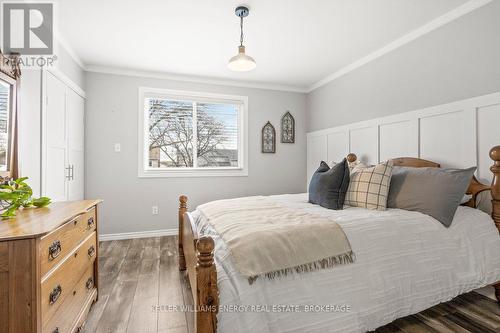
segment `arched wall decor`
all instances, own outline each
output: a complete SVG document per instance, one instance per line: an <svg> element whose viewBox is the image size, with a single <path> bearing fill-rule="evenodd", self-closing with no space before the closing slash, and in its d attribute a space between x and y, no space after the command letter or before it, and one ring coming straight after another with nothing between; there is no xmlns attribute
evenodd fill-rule
<svg viewBox="0 0 500 333"><path fill-rule="evenodd" d="M295 122L294 118L288 110L283 116L281 120L281 143L294 143L295 141Z"/></svg>
<svg viewBox="0 0 500 333"><path fill-rule="evenodd" d="M268 121L264 126L262 129L262 139L261 137L262 143L261 142L262 149L262 153L275 153L276 149L276 132L274 126Z"/></svg>

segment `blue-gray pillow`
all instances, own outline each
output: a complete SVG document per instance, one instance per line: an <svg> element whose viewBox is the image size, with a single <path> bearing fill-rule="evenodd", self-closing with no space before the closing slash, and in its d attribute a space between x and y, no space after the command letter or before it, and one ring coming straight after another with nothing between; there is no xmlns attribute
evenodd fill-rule
<svg viewBox="0 0 500 333"><path fill-rule="evenodd" d="M411 211L417 211L428 215L434 218L447 227L451 225L455 213L470 183L476 168L476 167L465 169L416 168L406 167L394 167L389 190L387 206L390 208L398 208Z"/></svg>
<svg viewBox="0 0 500 333"><path fill-rule="evenodd" d="M320 166L312 176L309 187L309 203L318 204L323 207L335 210L339 210L343 209L345 197L349 184L349 174L350 174L347 160L345 158L342 162L337 164L330 169L330 168L326 162L322 161Z"/></svg>

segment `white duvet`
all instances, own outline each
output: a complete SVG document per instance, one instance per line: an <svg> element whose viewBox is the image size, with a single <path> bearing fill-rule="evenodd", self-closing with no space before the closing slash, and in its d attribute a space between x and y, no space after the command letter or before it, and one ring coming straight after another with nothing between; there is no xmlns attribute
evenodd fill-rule
<svg viewBox="0 0 500 333"><path fill-rule="evenodd" d="M500 280L500 237L490 216L476 209L459 207L450 228L446 228L436 220L424 214L395 209L380 211L352 208L336 211L307 203L307 194L271 196L271 198L283 204L333 218L344 230L356 255L356 263L314 272L293 275L274 280L260 279L250 286L247 279L239 275L232 264L230 255L224 243L195 210L193 214L200 234L213 236L216 242L215 256L220 294L221 311L218 315L218 333L340 332L344 333L369 331L386 324L400 317L419 312L436 304L449 300L458 295Z"/></svg>

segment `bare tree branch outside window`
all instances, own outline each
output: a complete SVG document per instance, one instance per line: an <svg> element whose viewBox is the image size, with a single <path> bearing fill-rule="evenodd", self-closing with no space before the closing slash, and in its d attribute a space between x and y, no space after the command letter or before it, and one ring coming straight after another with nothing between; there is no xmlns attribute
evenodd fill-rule
<svg viewBox="0 0 500 333"><path fill-rule="evenodd" d="M227 104L197 103L189 101L180 101L161 99L147 98L146 103L149 119L149 166L153 168L214 167L229 167L238 166L238 153L237 149L238 135L238 110L236 106ZM194 122L196 125L196 141L194 136ZM193 157L194 151L196 151L197 163ZM196 119L192 119L196 109Z"/></svg>

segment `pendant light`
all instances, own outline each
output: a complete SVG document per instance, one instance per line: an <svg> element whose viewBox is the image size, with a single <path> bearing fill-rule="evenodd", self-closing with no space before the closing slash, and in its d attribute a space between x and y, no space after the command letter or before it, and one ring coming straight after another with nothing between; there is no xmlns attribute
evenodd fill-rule
<svg viewBox="0 0 500 333"><path fill-rule="evenodd" d="M251 57L245 54L245 47L243 44L243 18L248 16L249 12L248 7L240 6L235 9L235 13L240 19L240 44L238 48L238 54L230 59L228 64L228 68L233 71L237 71L242 72L253 70L256 66L255 60Z"/></svg>

